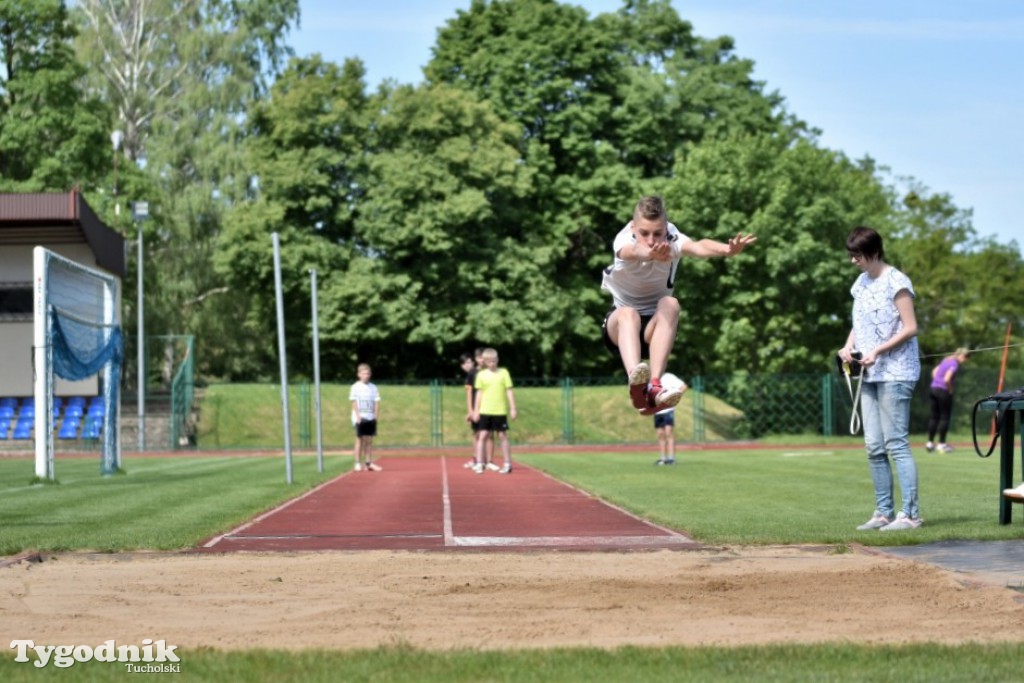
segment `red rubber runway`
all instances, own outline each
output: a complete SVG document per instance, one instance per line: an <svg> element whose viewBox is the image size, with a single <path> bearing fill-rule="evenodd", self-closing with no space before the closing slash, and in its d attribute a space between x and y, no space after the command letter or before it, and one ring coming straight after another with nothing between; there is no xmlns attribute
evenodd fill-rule
<svg viewBox="0 0 1024 683"><path fill-rule="evenodd" d="M200 546L201 552L247 551L391 549L443 550L448 549L610 549L696 548L700 545L684 535L648 522L528 467L518 464L509 476L488 471L480 476L463 467L466 457L390 457L379 460L384 472L349 472Z"/></svg>

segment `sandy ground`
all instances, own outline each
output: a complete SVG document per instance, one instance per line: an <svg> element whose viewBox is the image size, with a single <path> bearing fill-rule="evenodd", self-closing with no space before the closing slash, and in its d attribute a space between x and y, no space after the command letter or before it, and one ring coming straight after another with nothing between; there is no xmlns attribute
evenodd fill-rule
<svg viewBox="0 0 1024 683"><path fill-rule="evenodd" d="M1007 588L967 581L961 575L925 564L861 551L837 553L826 547L732 547L707 550L628 552L409 552L383 551L295 553L59 555L0 568L0 644L23 638L50 644L140 643L145 637L186 648L356 648L401 644L430 649L646 645L731 645L836 641L866 643L1024 641L1024 595Z"/></svg>

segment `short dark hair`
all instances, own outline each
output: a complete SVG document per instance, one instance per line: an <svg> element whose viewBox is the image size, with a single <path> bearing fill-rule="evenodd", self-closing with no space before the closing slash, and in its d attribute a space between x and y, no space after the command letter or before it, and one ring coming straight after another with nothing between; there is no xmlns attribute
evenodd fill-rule
<svg viewBox="0 0 1024 683"><path fill-rule="evenodd" d="M869 259L884 259L884 250L882 237L878 232L871 228L866 226L857 226L851 231L846 240L846 250L852 256L859 255Z"/></svg>
<svg viewBox="0 0 1024 683"><path fill-rule="evenodd" d="M634 218L639 217L648 220L663 220L667 222L667 215L663 199L659 196L655 195L649 195L640 199L636 205L634 211Z"/></svg>
<svg viewBox="0 0 1024 683"><path fill-rule="evenodd" d="M468 353L462 353L459 358L459 364L461 365L468 361L474 360L473 354Z"/></svg>

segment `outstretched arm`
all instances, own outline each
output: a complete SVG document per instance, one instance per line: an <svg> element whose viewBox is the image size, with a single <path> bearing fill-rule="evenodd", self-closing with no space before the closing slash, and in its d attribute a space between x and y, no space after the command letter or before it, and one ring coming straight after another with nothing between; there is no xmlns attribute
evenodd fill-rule
<svg viewBox="0 0 1024 683"><path fill-rule="evenodd" d="M707 238L695 241L689 241L682 245L682 252L688 255L702 258L723 257L731 257L740 253L749 245L756 241L757 237L752 234L739 233L727 242L721 242Z"/></svg>
<svg viewBox="0 0 1024 683"><path fill-rule="evenodd" d="M659 261L666 262L674 260L678 257L677 253L672 249L672 245L666 241L662 241L652 245L648 245L641 242L624 246L617 254L619 258L629 261Z"/></svg>

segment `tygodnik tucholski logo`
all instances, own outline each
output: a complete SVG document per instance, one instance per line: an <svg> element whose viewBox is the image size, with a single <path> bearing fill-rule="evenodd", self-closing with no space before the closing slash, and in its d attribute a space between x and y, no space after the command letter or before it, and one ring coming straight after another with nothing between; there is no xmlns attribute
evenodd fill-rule
<svg viewBox="0 0 1024 683"><path fill-rule="evenodd" d="M91 660L124 664L128 672L161 672L176 673L180 672L180 659L175 653L177 646L173 645L168 646L164 640L154 641L148 638L141 641L141 645L117 645L114 640L107 640L102 644L94 648L88 645L37 645L31 640L11 640L10 649L16 649L15 662L23 663L32 662L35 667L43 668L52 663L56 668L68 668L79 662L87 662ZM29 655L30 650L36 654L34 661Z"/></svg>

